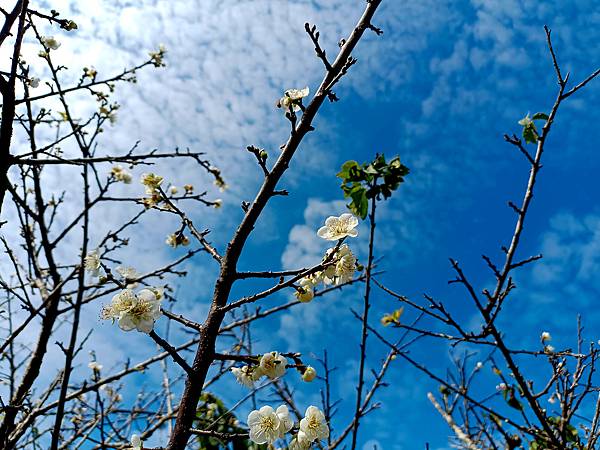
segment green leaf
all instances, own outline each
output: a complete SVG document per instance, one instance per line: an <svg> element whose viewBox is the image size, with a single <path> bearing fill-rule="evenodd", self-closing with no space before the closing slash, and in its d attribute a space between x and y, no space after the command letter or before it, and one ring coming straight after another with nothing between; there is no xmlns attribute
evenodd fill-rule
<svg viewBox="0 0 600 450"><path fill-rule="evenodd" d="M536 143L538 140L538 135L537 130L534 123L530 122L528 125L524 126L523 131L523 139L524 137L526 143Z"/></svg>
<svg viewBox="0 0 600 450"><path fill-rule="evenodd" d="M342 171L348 171L353 167L358 167L359 165L356 161L352 160L348 160L350 161L346 161L342 166Z"/></svg>
<svg viewBox="0 0 600 450"><path fill-rule="evenodd" d="M514 388L511 387L503 391L503 395L508 405L515 409L519 410L523 410L523 406L521 402L517 399L515 395Z"/></svg>
<svg viewBox="0 0 600 450"><path fill-rule="evenodd" d="M400 323L400 319L404 311L404 307L403 306L398 309L394 311L390 314L386 314L382 317L381 322L383 326L387 326L390 324L398 324Z"/></svg>
<svg viewBox="0 0 600 450"><path fill-rule="evenodd" d="M534 114L532 118L530 119L535 120L546 120L546 122L549 118L550 117L546 114L541 112L537 112L539 113Z"/></svg>
<svg viewBox="0 0 600 450"><path fill-rule="evenodd" d="M368 201L365 194L364 191L358 200L359 201L352 201L355 205L354 211L357 216L364 220L366 217L368 213Z"/></svg>
<svg viewBox="0 0 600 450"><path fill-rule="evenodd" d="M345 180L347 179L352 169L357 167L360 165L355 161L351 160L346 162L342 165L342 166L340 171L336 176Z"/></svg>

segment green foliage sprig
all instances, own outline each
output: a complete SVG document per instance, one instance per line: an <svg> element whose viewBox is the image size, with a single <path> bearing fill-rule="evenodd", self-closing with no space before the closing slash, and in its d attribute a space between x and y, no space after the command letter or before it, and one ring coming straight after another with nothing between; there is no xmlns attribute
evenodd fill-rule
<svg viewBox="0 0 600 450"><path fill-rule="evenodd" d="M526 143L535 143L539 140L539 135L534 122L536 120L540 120L547 121L549 117L548 115L544 113L539 112L530 117L529 114L518 122L523 128L522 134L524 139Z"/></svg>
<svg viewBox="0 0 600 450"><path fill-rule="evenodd" d="M224 435L233 435L247 433L246 429L239 425L239 422L236 417L221 399L209 392L202 392L196 414L195 427L203 430L208 429ZM255 444L245 437L235 437L230 440L227 447L224 445L228 444L218 437L200 435L196 437L194 449L201 450L216 450L226 448L233 450L266 450L268 446Z"/></svg>
<svg viewBox="0 0 600 450"><path fill-rule="evenodd" d="M388 164L383 154L378 154L372 162L363 163L362 165L352 160L346 162L342 165L341 170L337 175L342 181L341 187L344 193L344 198L350 198L351 202L347 206L358 217L365 219L368 212L368 200L373 198L380 199L382 195L384 199L388 199L404 180L404 177L409 174L409 169L400 162L400 158L396 155Z"/></svg>

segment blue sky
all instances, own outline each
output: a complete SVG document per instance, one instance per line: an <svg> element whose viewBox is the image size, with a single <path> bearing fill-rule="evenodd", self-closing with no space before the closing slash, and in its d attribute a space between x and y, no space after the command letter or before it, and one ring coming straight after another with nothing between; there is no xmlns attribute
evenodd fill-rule
<svg viewBox="0 0 600 450"><path fill-rule="evenodd" d="M520 201L529 170L524 158L502 140L503 133L518 133L517 121L529 112L550 110L557 86L545 44L544 23L552 28L555 48L564 71L570 71L572 80L581 80L600 64L600 10L593 0L564 1L496 0L398 2L387 0L377 14L375 24L386 32L381 38L369 33L355 53L359 62L336 90L341 102L324 106L281 186L291 191L289 198L277 198L268 206L244 254L240 268L269 269L315 263L326 247L313 233L328 215L345 212L336 171L347 159L368 160L377 152L399 156L412 171L405 184L381 210L377 256L384 256L382 281L400 293L417 299L424 291L444 300L468 322L474 315L463 292L446 284L452 276L447 257L457 258L481 289L493 281L480 256L485 253L498 261L514 227L514 214L506 205L507 200ZM337 41L351 29L365 3L357 0L305 0L130 2L111 0L45 2L80 24L76 34L58 36L64 44L57 53L71 67L93 64L103 76L141 59L161 42L168 48L167 69L140 73L138 85L121 87L116 93L122 105L118 121L103 140L107 153L127 148L140 138L143 148L188 147L206 152L222 170L230 188L225 194L211 189L212 198L222 197L225 205L216 215L192 212L202 227L219 225L212 233L215 244L223 246L241 217L239 203L256 190L261 175L244 149L251 144L267 148L273 159L287 136L288 124L273 104L285 89L307 85L314 91L323 71L302 28L305 21L318 24L327 53L334 55ZM595 332L599 318L594 303L600 288L597 277L600 260L600 211L597 205L600 131L597 125L600 83L594 83L564 104L547 145L547 153L520 254L525 257L542 251L547 258L517 276L518 287L506 309L505 332L513 339L535 345L542 330L551 330L557 347L573 345L576 314L583 313L590 341L600 338ZM351 289L264 322L257 330L256 351L278 350L320 354L325 345L338 370L333 395L342 398L338 430L352 407L360 330L349 309L359 307L361 289ZM389 373L390 385L377 396L383 407L366 419L361 430L361 445L386 449L446 448L449 430L433 410L425 394L437 386L398 360ZM200 320L207 306L214 269L208 260L196 259L187 280L178 282L180 297L176 307ZM172 249L154 247L178 225L154 218L131 242L141 267L174 257ZM445 343L422 340L411 351L443 374L450 361ZM167 166L155 168L175 184L203 183L193 168ZM393 301L375 290L372 315L375 325L380 315L396 307ZM386 349L371 340L370 366L376 368ZM317 385L301 386L300 401L318 401ZM365 258L366 229L364 225L354 247ZM139 356L152 351L153 345L136 335ZM119 220L127 211L110 210L106 226ZM98 333L115 332L104 324ZM233 403L242 389L229 394ZM279 302L289 299L289 294L270 301ZM98 326L95 317L89 320L89 327Z"/></svg>

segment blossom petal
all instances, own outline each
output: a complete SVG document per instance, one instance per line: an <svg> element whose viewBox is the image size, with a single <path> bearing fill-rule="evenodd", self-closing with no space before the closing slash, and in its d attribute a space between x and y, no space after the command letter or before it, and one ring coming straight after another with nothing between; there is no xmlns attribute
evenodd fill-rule
<svg viewBox="0 0 600 450"><path fill-rule="evenodd" d="M136 325L133 321L130 315L127 314L123 314L118 320L118 324L120 328L124 331L130 331L136 328Z"/></svg>
<svg viewBox="0 0 600 450"><path fill-rule="evenodd" d="M259 409L259 411L261 415L274 414L274 411L272 407L268 405L265 405Z"/></svg>
<svg viewBox="0 0 600 450"><path fill-rule="evenodd" d="M150 319L142 319L137 325L137 330L148 334L152 331L154 325L154 321Z"/></svg>
<svg viewBox="0 0 600 450"><path fill-rule="evenodd" d="M249 436L250 440L251 440L257 444L263 444L267 443L267 438L263 430L259 428L251 428L249 434Z"/></svg>
<svg viewBox="0 0 600 450"><path fill-rule="evenodd" d="M334 216L329 216L325 221L325 226L328 227L333 227L337 225L339 221L339 218Z"/></svg>
<svg viewBox="0 0 600 450"><path fill-rule="evenodd" d="M140 299L146 302L151 303L155 303L157 300L155 293L151 290L146 288L141 290L140 290L137 295Z"/></svg>
<svg viewBox="0 0 600 450"><path fill-rule="evenodd" d="M316 407L312 405L306 409L305 416L308 417L312 415L319 414L320 412L320 410Z"/></svg>
<svg viewBox="0 0 600 450"><path fill-rule="evenodd" d="M317 235L322 238L327 239L328 239L330 235L329 228L326 226L324 226L318 229L320 230L317 231Z"/></svg>
<svg viewBox="0 0 600 450"><path fill-rule="evenodd" d="M252 427L260 423L261 415L259 411L257 410L253 410L248 416L247 422L250 427Z"/></svg>

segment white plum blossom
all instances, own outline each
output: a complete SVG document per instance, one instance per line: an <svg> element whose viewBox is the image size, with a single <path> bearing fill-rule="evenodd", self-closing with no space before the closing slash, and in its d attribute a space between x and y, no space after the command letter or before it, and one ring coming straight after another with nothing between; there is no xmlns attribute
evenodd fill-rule
<svg viewBox="0 0 600 450"><path fill-rule="evenodd" d="M90 273L93 277L97 277L101 268L100 257L98 249L88 252L84 259L84 269Z"/></svg>
<svg viewBox="0 0 600 450"><path fill-rule="evenodd" d="M309 88L305 87L304 89L290 89L285 91L283 96L277 103L277 107L282 108L286 113L291 109L295 112L299 111L301 108L300 106L302 98L309 96Z"/></svg>
<svg viewBox="0 0 600 450"><path fill-rule="evenodd" d="M125 169L121 166L119 165L115 165L115 166L111 168L111 176L117 181L118 181L122 182L126 184L130 184L132 180L132 175Z"/></svg>
<svg viewBox="0 0 600 450"><path fill-rule="evenodd" d="M124 279L131 280L135 279L139 277L139 274L136 269L130 266L126 267L125 267L120 266L116 268L117 273Z"/></svg>
<svg viewBox="0 0 600 450"><path fill-rule="evenodd" d="M155 295L158 300L162 300L164 296L164 292L165 288L163 287L150 287L146 289L148 289L152 291Z"/></svg>
<svg viewBox="0 0 600 450"><path fill-rule="evenodd" d="M135 268L129 266L125 267L120 266L116 268L116 272L121 276L123 280L127 282L127 288L131 289L137 287L138 283L133 281L140 277L140 275Z"/></svg>
<svg viewBox="0 0 600 450"><path fill-rule="evenodd" d="M300 302L307 303L313 300L314 296L314 292L315 284L311 278L305 277L299 281L300 286L297 289L295 293L294 293L296 297Z"/></svg>
<svg viewBox="0 0 600 450"><path fill-rule="evenodd" d="M320 283L323 281L324 275L322 271L317 271L312 274L305 277L304 278L312 283L315 287Z"/></svg>
<svg viewBox="0 0 600 450"><path fill-rule="evenodd" d="M337 253L336 258L338 258L335 267L336 280L336 284L341 284L350 281L353 277L356 270L356 264L357 260L356 258L348 246L345 244L340 247Z"/></svg>
<svg viewBox="0 0 600 450"><path fill-rule="evenodd" d="M544 342L548 342L552 340L551 334L549 332L545 331L541 333L541 340L544 344Z"/></svg>
<svg viewBox="0 0 600 450"><path fill-rule="evenodd" d="M103 307L102 314L102 318L116 320L120 328L124 331L129 331L136 329L141 332L148 333L152 331L155 322L161 315L160 299L162 295L150 289L142 289L137 295L130 289L125 289L113 297L111 303Z"/></svg>
<svg viewBox="0 0 600 450"><path fill-rule="evenodd" d="M252 378L254 382L258 381L264 376L265 376L261 367L259 366L255 366L251 369L253 369L252 374Z"/></svg>
<svg viewBox="0 0 600 450"><path fill-rule="evenodd" d="M260 369L263 375L264 375L271 379L277 378L284 375L286 370L287 359L276 351L272 351L274 352L267 353L262 356L260 362Z"/></svg>
<svg viewBox="0 0 600 450"><path fill-rule="evenodd" d="M97 76L97 71L94 66L90 66L88 69L88 67L84 67L83 69L84 73L84 76L93 79Z"/></svg>
<svg viewBox="0 0 600 450"><path fill-rule="evenodd" d="M299 431L295 437L291 440L288 449L291 450L306 450L310 448L312 443L306 436L305 432Z"/></svg>
<svg viewBox="0 0 600 450"><path fill-rule="evenodd" d="M104 392L106 395L108 397L115 401L119 402L122 401L122 397L119 393L119 392L109 385L101 385L100 390Z"/></svg>
<svg viewBox="0 0 600 450"><path fill-rule="evenodd" d="M244 366L240 368L235 367L231 368L231 371L236 378L237 382L246 387L250 388L250 389L254 388L254 383L256 380L256 375L251 366Z"/></svg>
<svg viewBox="0 0 600 450"><path fill-rule="evenodd" d="M316 370L311 366L307 366L302 376L303 381L307 382L311 382L316 378L317 374Z"/></svg>
<svg viewBox="0 0 600 450"><path fill-rule="evenodd" d="M155 193L155 192L163 182L163 177L156 175L153 173L143 173L141 179L141 183L145 186L146 194L151 195Z"/></svg>
<svg viewBox="0 0 600 450"><path fill-rule="evenodd" d="M158 50L159 51L155 51L149 52L149 55L154 66L157 67L161 67L165 66L163 59L167 51L166 47L162 44L160 44Z"/></svg>
<svg viewBox="0 0 600 450"><path fill-rule="evenodd" d="M173 233L168 235L165 241L166 244L174 248L176 248L178 244L177 241L177 234Z"/></svg>
<svg viewBox="0 0 600 450"><path fill-rule="evenodd" d="M497 391L504 391L508 389L507 385L505 383L501 383L497 385L496 388Z"/></svg>
<svg viewBox="0 0 600 450"><path fill-rule="evenodd" d="M349 213L345 213L338 217L332 216L326 218L325 225L318 230L317 235L322 238L327 240L334 241L347 237L356 237L359 232L355 229L358 224L358 218Z"/></svg>
<svg viewBox="0 0 600 450"><path fill-rule="evenodd" d="M42 36L41 40L44 46L48 49L50 49L55 50L59 48L61 44L53 37L55 36Z"/></svg>
<svg viewBox="0 0 600 450"><path fill-rule="evenodd" d="M219 177L213 181L213 184L218 187L220 192L223 192L228 189L228 185L226 184L224 180ZM212 167L208 169L211 170L217 171L219 170L215 167Z"/></svg>
<svg viewBox="0 0 600 450"><path fill-rule="evenodd" d="M172 195L176 195L178 192L178 188L175 186L173 185L169 187L169 193Z"/></svg>
<svg viewBox="0 0 600 450"><path fill-rule="evenodd" d="M168 245L174 248L178 247L180 245L187 246L190 242L188 237L182 234L174 233L168 235L166 240L165 241Z"/></svg>
<svg viewBox="0 0 600 450"><path fill-rule="evenodd" d="M36 77L31 77L27 82L28 85L32 88L38 88L40 83L40 78Z"/></svg>
<svg viewBox="0 0 600 450"><path fill-rule="evenodd" d="M293 421L290 417L288 408L284 405L280 405L275 411L280 421L279 430L279 437L282 437L293 428Z"/></svg>
<svg viewBox="0 0 600 450"><path fill-rule="evenodd" d="M142 448L143 443L141 439L138 434L133 434L130 441L132 446L133 450L141 450Z"/></svg>
<svg viewBox="0 0 600 450"><path fill-rule="evenodd" d="M88 367L94 371L95 372L99 372L102 370L103 366L96 361L93 361L88 364Z"/></svg>
<svg viewBox="0 0 600 450"><path fill-rule="evenodd" d="M305 434L306 438L311 442L317 440L326 439L329 435L329 429L323 412L315 406L310 405L305 412L305 417L300 422L300 431Z"/></svg>
<svg viewBox="0 0 600 450"><path fill-rule="evenodd" d="M356 264L357 260L347 244L343 244L336 252L332 259L331 253L335 251L335 248L328 249L324 258L324 262L333 260L334 264L328 266L323 273L323 281L327 284L335 284L337 285L345 283L352 279L356 270Z"/></svg>
<svg viewBox="0 0 600 450"><path fill-rule="evenodd" d="M328 285L338 285L346 283L352 280L357 269L357 259L346 243L340 246L328 249L326 252L322 262L325 266L325 269L304 277L298 282L299 286L294 286L296 290L294 294L299 301L306 303L312 301L315 295L314 289L322 282Z"/></svg>
<svg viewBox="0 0 600 450"><path fill-rule="evenodd" d="M272 443L281 437L280 431L281 421L278 415L271 406L266 405L257 410L250 412L247 421L249 428L249 437L254 443L259 444Z"/></svg>

